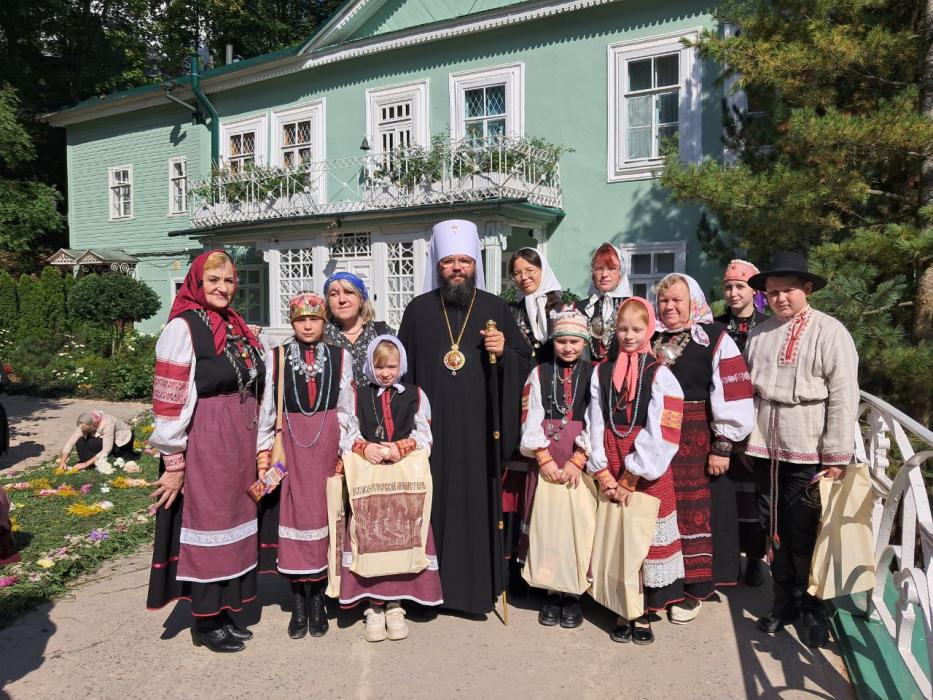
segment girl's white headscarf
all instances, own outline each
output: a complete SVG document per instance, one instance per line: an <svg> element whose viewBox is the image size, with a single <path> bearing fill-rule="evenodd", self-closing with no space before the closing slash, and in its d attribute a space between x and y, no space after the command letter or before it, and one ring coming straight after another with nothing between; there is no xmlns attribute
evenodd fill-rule
<svg viewBox="0 0 933 700"><path fill-rule="evenodd" d="M401 393L405 390L401 382L401 378L407 373L407 354L405 348L399 339L392 335L384 334L378 336L371 340L367 347L367 358L364 370L364 374L369 382L375 386L380 387L378 395L382 394L386 388L376 377L373 359L374 353L376 348L381 342L386 341L395 345L399 352L400 358L399 376L393 387Z"/></svg>
<svg viewBox="0 0 933 700"><path fill-rule="evenodd" d="M446 220L435 225L432 230L432 237L429 243L429 249L424 270L423 285L423 292L430 292L438 287L437 278L439 261L446 257L460 255L468 256L475 261L475 287L480 290L485 290L485 279L482 255L482 247L475 224L465 220Z"/></svg>
<svg viewBox="0 0 933 700"><path fill-rule="evenodd" d="M681 278L686 281L688 287L690 299L690 317L686 325L690 328L691 337L699 344L706 347L711 343L709 337L700 324L708 324L713 323L712 311L699 284L694 278L682 273L671 273L662 279L659 286L664 284L669 278L676 277ZM660 308L657 308L657 330L661 332L682 330L683 326L676 328L668 328L660 317Z"/></svg>
<svg viewBox="0 0 933 700"><path fill-rule="evenodd" d="M536 253L541 261L541 281L537 289L527 296L518 288L516 297L520 300L524 299L525 307L535 339L544 344L548 339L548 318L546 310L547 296L549 292L562 291L562 287L545 256L533 248L521 248L516 254L520 254L524 251L530 251Z"/></svg>
<svg viewBox="0 0 933 700"><path fill-rule="evenodd" d="M585 313L588 318L592 318L597 302L604 297L613 299L626 298L632 296L632 289L626 273L624 259L620 251L616 246L612 246L618 258L620 265L620 282L614 289L604 293L597 289L594 283L591 284L588 294L589 298L585 308ZM602 303L602 318L605 326L609 328L614 322L614 313L613 304Z"/></svg>

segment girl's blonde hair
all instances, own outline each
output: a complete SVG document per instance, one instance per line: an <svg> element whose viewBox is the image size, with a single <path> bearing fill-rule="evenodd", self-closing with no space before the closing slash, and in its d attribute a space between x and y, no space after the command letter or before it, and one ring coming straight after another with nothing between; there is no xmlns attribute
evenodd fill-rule
<svg viewBox="0 0 933 700"><path fill-rule="evenodd" d="M649 321L648 313L647 310L642 303L630 299L623 302L618 311L616 317L616 325L617 327L624 314L629 313L635 314L643 323L647 325Z"/></svg>
<svg viewBox="0 0 933 700"><path fill-rule="evenodd" d="M676 274L671 274L657 284L655 293L658 298L664 293L668 291L674 285L679 282L683 284L687 289L689 295L689 283L683 276Z"/></svg>
<svg viewBox="0 0 933 700"><path fill-rule="evenodd" d="M370 300L364 300L358 289L350 282L346 280L339 279L331 283L331 287L334 284L340 284L343 290L356 296L360 299L361 305L359 315L363 324L367 324L375 321L375 310ZM327 298L327 319L333 322L335 318L332 312L329 299L330 299L329 293L330 287L328 287L326 296Z"/></svg>
<svg viewBox="0 0 933 700"><path fill-rule="evenodd" d="M400 362L401 358L401 354L397 346L393 343L389 341L383 340L373 349L373 367L384 366L387 361L393 358Z"/></svg>

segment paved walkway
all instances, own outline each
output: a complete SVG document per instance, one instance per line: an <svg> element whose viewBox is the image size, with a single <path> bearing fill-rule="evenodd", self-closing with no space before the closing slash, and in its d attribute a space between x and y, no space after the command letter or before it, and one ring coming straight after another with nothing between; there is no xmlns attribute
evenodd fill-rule
<svg viewBox="0 0 933 700"><path fill-rule="evenodd" d="M58 455L68 435L74 429L76 420L80 413L95 410L102 410L125 420L129 420L148 408L149 404L130 402L119 403L86 399L53 399L19 395L0 395L0 402L8 414L11 430L11 445L9 451L0 458L0 472L31 467Z"/></svg>
<svg viewBox="0 0 933 700"><path fill-rule="evenodd" d="M698 620L687 627L655 622L656 644L646 647L613 644L607 637L613 618L590 601L585 609L587 622L576 630L542 627L536 623L536 610L525 601L512 608L507 628L494 614L482 622L444 614L432 620L412 615L410 639L400 642L365 643L359 612L348 611L331 620L331 632L322 639L291 640L286 637L288 588L276 577L262 576L260 605L243 615L256 634L245 652L219 656L191 645L186 604L153 614L144 610L149 556L143 552L117 561L82 584L67 598L45 605L0 633L0 694L15 698L111 698L218 697L489 698L509 695L530 698L735 698L852 698L841 662L833 650L814 651L798 643L795 633L770 637L756 631L753 619L767 607L767 589L734 588L718 602L706 603Z"/></svg>

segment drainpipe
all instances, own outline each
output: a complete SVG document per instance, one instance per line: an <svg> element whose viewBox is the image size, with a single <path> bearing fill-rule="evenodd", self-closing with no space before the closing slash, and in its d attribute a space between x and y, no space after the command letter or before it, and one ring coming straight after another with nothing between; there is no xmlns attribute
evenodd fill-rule
<svg viewBox="0 0 933 700"><path fill-rule="evenodd" d="M200 81L200 57L194 52L190 58L190 66L191 88L198 102L210 115L210 127L211 142L210 146L212 169L220 168L220 126L218 113L201 88Z"/></svg>

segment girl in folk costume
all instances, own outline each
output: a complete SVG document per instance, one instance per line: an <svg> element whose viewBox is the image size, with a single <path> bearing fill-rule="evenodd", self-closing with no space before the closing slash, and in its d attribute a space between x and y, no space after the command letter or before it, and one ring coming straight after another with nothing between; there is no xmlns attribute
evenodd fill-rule
<svg viewBox="0 0 933 700"><path fill-rule="evenodd" d="M218 652L238 652L253 634L235 624L227 611L238 611L256 596L257 534L256 505L247 492L255 477L255 443L263 368L261 346L240 315L229 306L237 288L235 263L222 251L212 251L196 257L174 302L169 319L157 342L153 402L155 427L149 444L160 453L160 476L154 496L157 500L156 530L147 604L152 610L180 598L189 599L195 623L192 627L193 644Z"/></svg>
<svg viewBox="0 0 933 700"><path fill-rule="evenodd" d="M366 384L357 389L356 416L352 431L354 452L373 464L396 463L415 450L424 450L430 455L432 441L430 403L422 390L415 385L400 382L407 371L407 355L404 347L396 337L387 334L376 337L369 343L365 368ZM400 600L409 600L427 606L440 606L443 601L433 534L429 527L425 550L429 566L419 573L365 578L351 571L352 555L349 528L346 528L343 545L343 561L340 585L340 605L348 607L367 599L369 605L365 611L365 640L373 642L405 639L409 632Z"/></svg>
<svg viewBox="0 0 933 700"><path fill-rule="evenodd" d="M586 319L579 311L570 311L554 315L552 322L553 359L544 361L532 370L523 391L522 434L520 449L525 456L536 458L538 468L529 472L522 532L528 532L537 478L554 483L570 483L577 488L589 454L589 436L584 424L590 397L589 385L594 366L582 358L589 337ZM583 622L579 596L549 591L540 611L538 621L545 626L560 625L565 628L576 628ZM522 560L527 549L527 535L523 535L519 555Z"/></svg>
<svg viewBox="0 0 933 700"><path fill-rule="evenodd" d="M327 633L328 623L324 602L329 539L325 481L339 468L341 454L350 449L355 396L352 381L352 363L345 350L323 342L326 313L325 299L315 294L302 293L289 300L289 314L294 336L281 347L269 351L266 356L266 387L260 414L257 458L260 480L270 467L270 450L274 443L280 387L282 398L282 434L287 472L279 488L261 500L260 569L262 573L279 573L289 580L293 596L293 608L287 632L292 639L300 639L309 633L317 638Z"/></svg>
<svg viewBox="0 0 933 700"><path fill-rule="evenodd" d="M596 251L591 262L592 282L588 297L577 302L575 307L587 317L591 339L590 344L591 360L597 364L606 360L614 335L616 313L621 303L632 294L631 286L625 272L621 255L618 249L609 243L603 243Z"/></svg>
<svg viewBox="0 0 933 700"><path fill-rule="evenodd" d="M730 459L730 467L726 474L734 485L741 552L746 554L747 560L744 582L753 588L762 585L766 544L766 534L759 521L756 479L750 460L744 456L744 450L737 445ZM754 290L749 283L750 278L759 272L758 268L749 262L736 259L729 263L723 277L723 295L729 310L715 319L725 325L729 334L744 355L748 333L768 317L758 309L766 303L763 294Z"/></svg>
<svg viewBox="0 0 933 700"><path fill-rule="evenodd" d="M626 504L635 490L659 498L660 504L654 534L642 570L646 614L635 620L618 619L610 638L619 643L652 644L654 638L647 612L662 610L671 604L683 600L684 565L671 461L678 449L683 415L683 392L673 374L653 356L650 342L656 326L654 311L649 302L641 297L632 297L621 304L616 321L617 350L608 362L599 365L591 380L588 425L592 450L588 468L609 500Z"/></svg>
<svg viewBox="0 0 933 700"><path fill-rule="evenodd" d="M562 287L545 257L533 248L522 248L513 255L509 263L509 270L517 291L517 300L509 305L524 340L530 346L533 362L551 358L550 348L546 348L549 340L548 317L549 313L561 307Z"/></svg>
<svg viewBox="0 0 933 700"><path fill-rule="evenodd" d="M679 526L684 550L686 600L670 607L670 620L682 625L697 618L702 600L712 595L716 585L735 585L740 569L739 544L734 492L731 483L722 476L728 469L733 446L745 439L751 430L754 419L752 392L747 365L724 325L713 321L711 311L697 282L686 275L675 273L663 278L657 287L658 331L653 342L653 351L658 360L669 367L680 384L684 394L684 415L679 449L671 464L677 501Z"/></svg>

